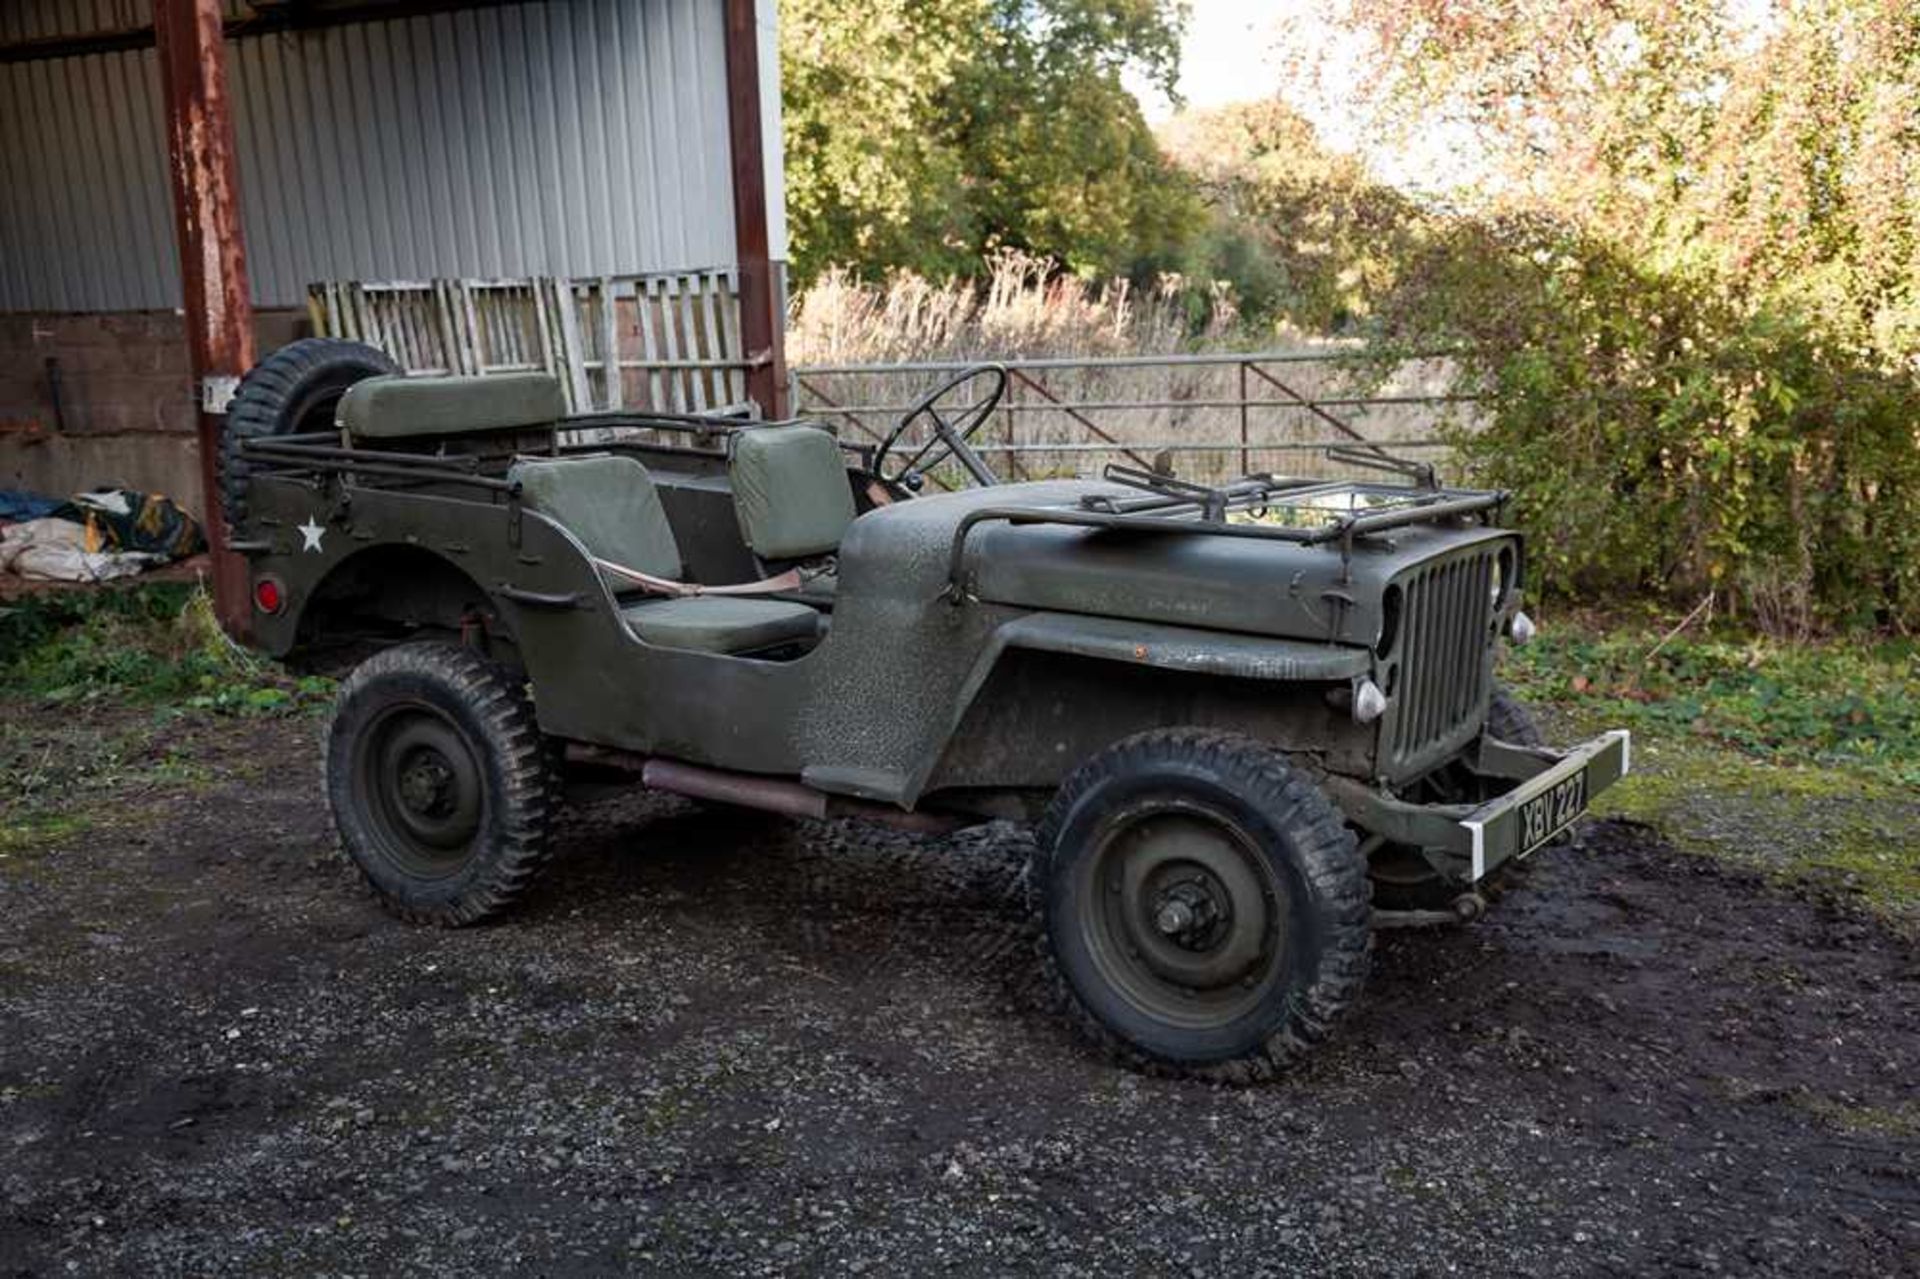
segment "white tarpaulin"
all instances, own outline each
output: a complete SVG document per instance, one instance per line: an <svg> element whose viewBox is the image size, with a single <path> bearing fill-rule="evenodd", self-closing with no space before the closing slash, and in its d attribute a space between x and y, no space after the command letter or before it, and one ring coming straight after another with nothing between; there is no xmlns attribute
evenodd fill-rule
<svg viewBox="0 0 1920 1279"><path fill-rule="evenodd" d="M140 573L150 566L166 562L168 556L139 552L87 551L85 547L86 531L83 525L59 518L40 518L0 528L0 570L9 571L27 579L81 582L97 582Z"/></svg>

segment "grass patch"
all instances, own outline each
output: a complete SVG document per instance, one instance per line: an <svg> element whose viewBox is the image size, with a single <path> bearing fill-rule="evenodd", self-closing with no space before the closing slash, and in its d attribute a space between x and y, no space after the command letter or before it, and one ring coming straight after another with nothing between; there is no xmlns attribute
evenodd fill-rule
<svg viewBox="0 0 1920 1279"><path fill-rule="evenodd" d="M80 813L27 810L23 812L10 812L0 823L0 860L39 852L47 846L70 839L89 830L92 824L89 818Z"/></svg>
<svg viewBox="0 0 1920 1279"><path fill-rule="evenodd" d="M1875 912L1907 922L1920 920L1920 659L1912 642L1790 644L1730 633L1676 636L1661 646L1668 628L1581 619L1546 629L1532 644L1506 653L1502 677L1572 737L1628 726L1634 733L1634 774L1595 799L1593 813L1652 824L1678 849L1751 867L1783 881L1808 883L1858 899Z"/></svg>
<svg viewBox="0 0 1920 1279"><path fill-rule="evenodd" d="M86 835L118 829L144 812L143 799L157 791L194 790L213 782L216 773L180 730L193 717L291 715L324 705L333 692L332 680L293 677L276 665L231 643L216 624L207 592L189 585L159 583L33 596L0 610L0 694L20 712L0 721L0 771L10 782L0 801L0 864L25 865L48 849Z"/></svg>
<svg viewBox="0 0 1920 1279"><path fill-rule="evenodd" d="M64 591L29 597L0 610L0 689L45 703L84 705L106 699L231 714L285 713L325 701L332 694L332 681L317 677L295 678L276 665L230 642L215 622L210 596L203 587L164 583L81 591Z"/></svg>
<svg viewBox="0 0 1920 1279"><path fill-rule="evenodd" d="M1547 627L1531 644L1508 653L1502 675L1526 701L1559 706L1583 721L1600 719L1647 734L1715 743L1756 759L1815 763L1843 768L1857 778L1920 787L1920 647L1912 641L1789 643L1729 632L1676 636L1662 644L1663 631L1647 625L1599 629L1577 622L1571 626Z"/></svg>

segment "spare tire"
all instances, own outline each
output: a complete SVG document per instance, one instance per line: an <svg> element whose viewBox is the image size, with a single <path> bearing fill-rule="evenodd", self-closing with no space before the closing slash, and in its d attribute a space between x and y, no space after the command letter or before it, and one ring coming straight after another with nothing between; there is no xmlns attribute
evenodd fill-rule
<svg viewBox="0 0 1920 1279"><path fill-rule="evenodd" d="M228 524L238 525L246 516L247 487L254 464L242 455L240 445L244 440L332 429L338 400L351 385L366 378L400 373L400 367L384 353L361 342L310 337L283 346L255 365L240 382L228 411L219 453L219 492Z"/></svg>

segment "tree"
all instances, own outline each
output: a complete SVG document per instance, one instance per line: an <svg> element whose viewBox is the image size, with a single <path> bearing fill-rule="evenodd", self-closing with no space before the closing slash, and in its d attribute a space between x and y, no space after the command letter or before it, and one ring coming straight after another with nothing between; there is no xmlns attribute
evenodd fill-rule
<svg viewBox="0 0 1920 1279"><path fill-rule="evenodd" d="M1920 9L1909 0L1775 0L1761 5L1705 0L1348 0L1347 20L1373 38L1374 86L1406 117L1446 112L1472 121L1511 179L1509 203L1550 210L1664 268L1710 270L1751 307L1784 300L1816 313L1836 338L1868 346L1893 366L1920 353Z"/></svg>
<svg viewBox="0 0 1920 1279"><path fill-rule="evenodd" d="M858 7L815 0L782 0L782 56L789 219L795 275L803 282L834 263L874 276L899 267L938 275L973 269L989 249L1004 246L1050 256L1072 269L1099 275L1145 271L1173 260L1200 215L1191 188L1163 159L1120 73L1132 67L1170 87L1184 12L1170 0L881 0Z"/></svg>
<svg viewBox="0 0 1920 1279"><path fill-rule="evenodd" d="M1161 129L1161 141L1176 164L1198 184L1211 222L1190 253L1191 274L1231 281L1249 319L1283 321L1308 332L1335 333L1352 329L1392 285L1399 262L1426 215L1411 199L1373 179L1359 159L1327 150L1308 121L1278 98L1179 115Z"/></svg>
<svg viewBox="0 0 1920 1279"><path fill-rule="evenodd" d="M1824 624L1920 625L1920 70L1920 11L1907 0L1808 0L1759 6L1704 0L1349 0L1348 19L1374 38L1376 89L1405 116L1442 113L1473 122L1508 179L1475 218L1454 219L1403 266L1373 322L1383 358L1409 346L1453 345L1492 418L1486 430L1462 438L1469 460L1488 482L1515 487L1547 579L1597 590L1731 591L1770 624L1797 631Z"/></svg>

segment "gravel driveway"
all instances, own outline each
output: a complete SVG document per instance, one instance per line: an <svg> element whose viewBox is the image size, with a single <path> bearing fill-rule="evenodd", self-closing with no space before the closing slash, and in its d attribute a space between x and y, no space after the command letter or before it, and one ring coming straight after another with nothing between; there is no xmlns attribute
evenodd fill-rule
<svg viewBox="0 0 1920 1279"><path fill-rule="evenodd" d="M1095 1059L1043 1003L1022 915L1019 834L1000 828L938 840L763 819L646 797L607 795L573 811L553 870L525 908L500 925L453 933L407 928L380 914L331 845L316 783L316 721L189 721L186 776L129 747L126 767L0 861L0 1274L503 1270L570 1272L1480 1273L1920 1274L1920 965L1913 942L1868 919L1672 851L1647 827L1604 822L1530 865L1487 920L1469 929L1382 935L1367 1003L1332 1047L1281 1083L1234 1091L1134 1076ZM91 722L1 705L30 738L147 741L146 720Z"/></svg>

